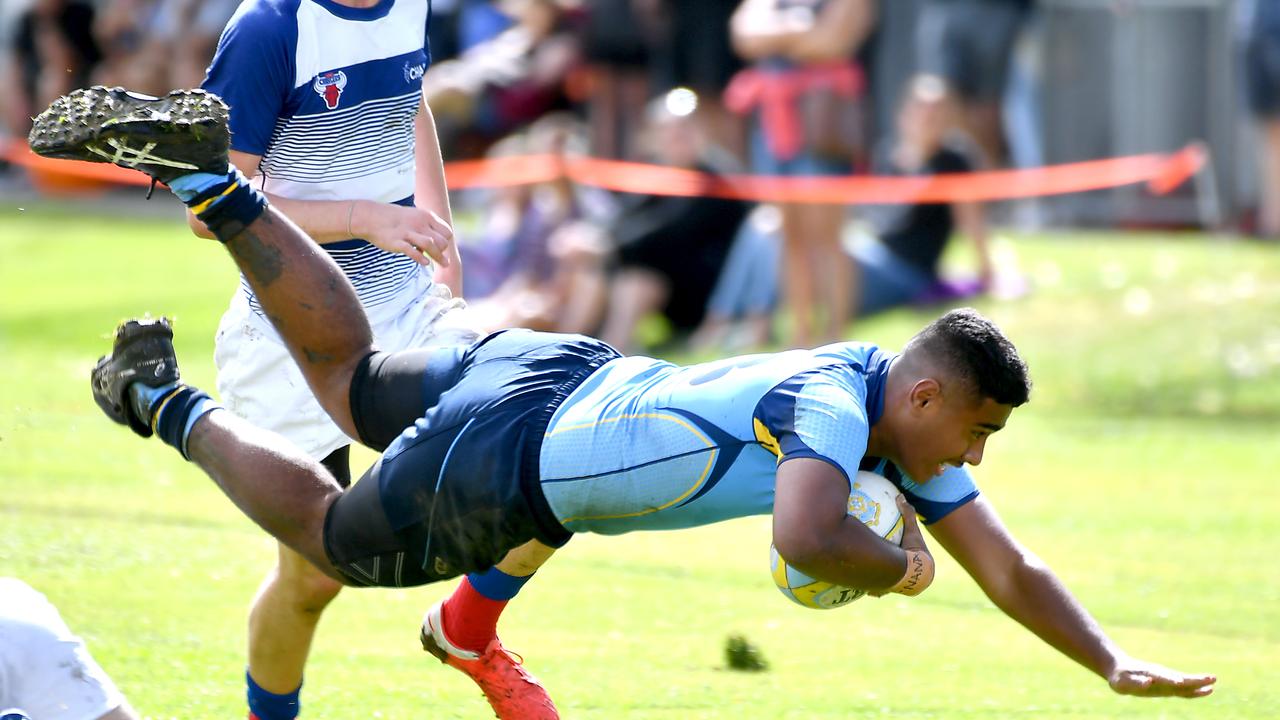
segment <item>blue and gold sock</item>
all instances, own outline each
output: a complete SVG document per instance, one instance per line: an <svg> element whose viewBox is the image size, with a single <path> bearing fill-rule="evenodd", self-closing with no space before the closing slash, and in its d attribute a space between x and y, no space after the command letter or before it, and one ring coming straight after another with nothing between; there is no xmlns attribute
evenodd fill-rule
<svg viewBox="0 0 1280 720"><path fill-rule="evenodd" d="M129 386L130 399L136 409L145 409L145 415L148 419L154 433L163 441L178 450L184 459L190 460L187 444L190 433L197 420L222 406L201 390L181 383L171 383L157 387L149 387L140 382L136 382Z"/></svg>
<svg viewBox="0 0 1280 720"><path fill-rule="evenodd" d="M169 183L170 190L224 243L242 231L265 211L267 204L266 195L251 186L247 178L232 165L226 174L196 172L176 178Z"/></svg>

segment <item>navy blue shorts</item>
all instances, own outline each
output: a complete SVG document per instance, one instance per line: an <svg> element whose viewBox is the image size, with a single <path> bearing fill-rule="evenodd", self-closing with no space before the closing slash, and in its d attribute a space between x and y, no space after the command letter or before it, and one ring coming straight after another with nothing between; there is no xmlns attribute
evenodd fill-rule
<svg viewBox="0 0 1280 720"><path fill-rule="evenodd" d="M387 444L380 459L353 488L331 505L325 526L325 548L331 562L352 584L400 587L419 585L490 568L510 550L534 539L556 548L567 542L571 534L559 524L541 492L538 467L543 434L558 405L593 372L621 354L603 342L583 336L509 330L493 334L470 346L372 355L362 365L351 388L352 415L365 443L375 447ZM406 428L390 440L388 427ZM415 408L423 408L415 420L407 419Z"/></svg>

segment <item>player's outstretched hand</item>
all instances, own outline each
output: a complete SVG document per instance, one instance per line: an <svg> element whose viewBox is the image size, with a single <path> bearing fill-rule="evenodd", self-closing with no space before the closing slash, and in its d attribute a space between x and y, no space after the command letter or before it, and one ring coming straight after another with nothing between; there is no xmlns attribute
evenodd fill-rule
<svg viewBox="0 0 1280 720"><path fill-rule="evenodd" d="M450 225L435 213L423 208L405 206L369 201L357 201L351 211L350 231L353 236L362 238L381 249L406 255L424 266L432 261L441 266L449 266L447 250L454 241L453 231Z"/></svg>
<svg viewBox="0 0 1280 720"><path fill-rule="evenodd" d="M1117 693L1144 697L1175 697L1194 698L1206 696L1213 692L1216 676L1204 674L1195 675L1182 672L1156 664L1130 658L1120 662L1108 677L1108 681L1112 689Z"/></svg>

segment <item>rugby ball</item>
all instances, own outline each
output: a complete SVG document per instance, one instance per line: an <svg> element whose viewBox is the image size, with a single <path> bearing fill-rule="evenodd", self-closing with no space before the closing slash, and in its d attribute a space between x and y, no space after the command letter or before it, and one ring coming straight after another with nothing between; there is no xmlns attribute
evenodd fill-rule
<svg viewBox="0 0 1280 720"><path fill-rule="evenodd" d="M895 500L900 491L885 477L868 471L859 471L853 481L846 513L857 518L878 535L895 544L901 544L904 522ZM833 584L815 579L787 565L771 543L770 551L771 573L776 586L782 594L795 603L810 609L830 609L847 605L863 596L865 591Z"/></svg>

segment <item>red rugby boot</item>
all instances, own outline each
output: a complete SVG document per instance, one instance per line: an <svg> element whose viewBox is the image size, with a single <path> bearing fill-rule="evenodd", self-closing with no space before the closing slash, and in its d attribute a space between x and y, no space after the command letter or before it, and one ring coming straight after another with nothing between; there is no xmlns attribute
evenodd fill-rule
<svg viewBox="0 0 1280 720"><path fill-rule="evenodd" d="M457 647L444 635L441 608L443 604L437 603L425 615L421 631L421 641L425 650L444 662L469 676L481 689L499 720L559 720L558 712L546 690L537 679L522 667L522 658L506 650L495 635L483 652L479 653Z"/></svg>

